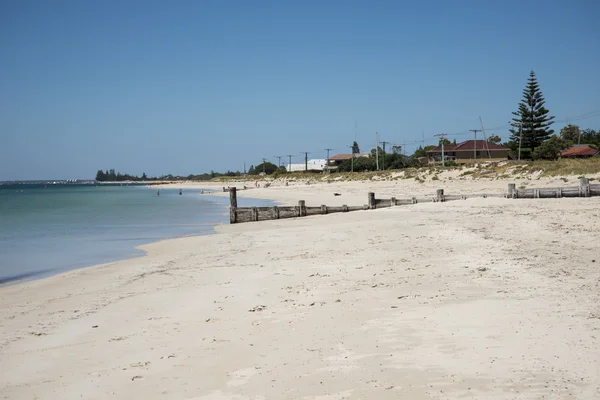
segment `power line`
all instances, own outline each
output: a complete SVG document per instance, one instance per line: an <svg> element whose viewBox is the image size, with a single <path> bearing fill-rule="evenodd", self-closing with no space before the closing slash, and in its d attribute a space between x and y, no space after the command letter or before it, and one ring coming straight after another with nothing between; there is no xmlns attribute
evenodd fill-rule
<svg viewBox="0 0 600 400"><path fill-rule="evenodd" d="M588 112L552 121L555 123L569 123L596 117L600 117L600 110L593 110ZM420 144L424 147L427 139L439 137L439 134L435 135L425 135L424 129L422 130L420 140L416 140L408 142L402 142L402 151L405 152L407 146L417 145ZM444 138L451 137L459 137L475 134L475 153L476 155L477 140L476 138L477 132L483 131L478 129L472 130L469 130L443 134ZM513 126L511 122L507 124L485 129L485 131L496 131L509 130ZM342 151L339 149L328 148L330 149L325 149L327 152L327 160L329 160L331 150L332 151ZM357 121L355 120L354 132L356 142L357 136ZM305 154L305 169L307 169L307 154L312 152L304 152L301 154ZM497 135L504 139L510 136L507 134L500 133ZM281 164L281 159L285 156L275 156ZM292 158L291 160L292 155L288 154L289 162L291 166ZM389 142L381 142L385 144L392 144ZM379 157L377 155L377 162L379 161ZM378 153L377 148L375 153Z"/></svg>

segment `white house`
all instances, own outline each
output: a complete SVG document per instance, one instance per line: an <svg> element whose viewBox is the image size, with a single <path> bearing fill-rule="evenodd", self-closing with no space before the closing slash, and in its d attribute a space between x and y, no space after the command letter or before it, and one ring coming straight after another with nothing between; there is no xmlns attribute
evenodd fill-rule
<svg viewBox="0 0 600 400"><path fill-rule="evenodd" d="M307 164L303 163L298 163L288 164L285 169L289 172L304 172L305 170L312 171L312 172L317 171L322 172L327 164L327 159L312 159L308 160Z"/></svg>

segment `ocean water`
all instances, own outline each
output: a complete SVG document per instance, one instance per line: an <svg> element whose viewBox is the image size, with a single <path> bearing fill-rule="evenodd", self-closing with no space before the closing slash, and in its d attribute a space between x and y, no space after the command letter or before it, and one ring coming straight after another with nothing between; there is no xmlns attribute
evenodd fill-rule
<svg viewBox="0 0 600 400"><path fill-rule="evenodd" d="M0 185L0 283L22 278L43 276L81 267L99 264L142 255L142 251L134 248L139 245L163 239L214 233L213 225L229 222L228 198L200 194L200 190L185 189L180 197L177 188L160 189L160 196L157 188L131 185L37 185ZM262 205L266 202L240 199L242 205Z"/></svg>

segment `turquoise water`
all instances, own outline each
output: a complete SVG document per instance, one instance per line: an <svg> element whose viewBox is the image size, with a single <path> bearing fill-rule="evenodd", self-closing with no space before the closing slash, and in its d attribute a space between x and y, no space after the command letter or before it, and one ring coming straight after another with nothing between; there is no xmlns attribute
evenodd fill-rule
<svg viewBox="0 0 600 400"><path fill-rule="evenodd" d="M114 261L144 254L134 247L162 239L213 233L214 224L229 223L228 199L202 194L198 190L184 189L182 196L178 195L178 189L160 189L160 196L156 188L140 186L45 185L0 185L0 282L26 277L51 274L70 269Z"/></svg>

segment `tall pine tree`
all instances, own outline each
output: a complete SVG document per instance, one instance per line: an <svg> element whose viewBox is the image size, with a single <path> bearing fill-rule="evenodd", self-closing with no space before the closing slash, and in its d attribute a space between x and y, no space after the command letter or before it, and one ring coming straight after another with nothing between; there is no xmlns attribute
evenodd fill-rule
<svg viewBox="0 0 600 400"><path fill-rule="evenodd" d="M523 92L523 98L520 103L518 112L513 112L514 128L510 130L511 134L510 141L510 145L515 149L519 147L520 129L519 125L522 124L522 143L521 147L524 149L530 149L531 152L545 141L549 139L554 132L550 127L553 122L554 116L548 116L549 112L544 106L545 100L539 87L534 71L532 70L526 87Z"/></svg>

